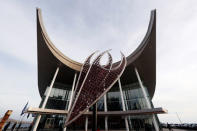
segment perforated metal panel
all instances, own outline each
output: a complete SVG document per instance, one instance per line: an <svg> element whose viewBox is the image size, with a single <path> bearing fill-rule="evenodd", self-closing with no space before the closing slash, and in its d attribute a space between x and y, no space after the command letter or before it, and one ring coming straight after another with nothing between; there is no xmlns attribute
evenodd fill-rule
<svg viewBox="0 0 197 131"><path fill-rule="evenodd" d="M75 94L73 98L74 99L72 105L71 110L69 111L65 126L67 126L78 118L86 111L103 96L106 92L110 90L110 89L120 77L124 70L126 65L126 60L125 56L121 53L122 57L122 59L119 65L115 67L112 68L112 59L111 55L108 51L104 51L106 52L102 52L94 61L91 65L90 62L91 57L96 53L91 54L84 63L75 89ZM108 61L107 65L103 66L100 65L100 61L101 57L106 53L108 54Z"/></svg>

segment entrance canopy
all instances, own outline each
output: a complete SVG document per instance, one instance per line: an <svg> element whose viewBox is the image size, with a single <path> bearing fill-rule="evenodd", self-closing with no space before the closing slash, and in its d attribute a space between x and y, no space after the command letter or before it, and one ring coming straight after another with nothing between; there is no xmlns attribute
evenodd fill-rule
<svg viewBox="0 0 197 131"><path fill-rule="evenodd" d="M98 110L97 115L102 116L122 116L139 115L143 115L160 114L167 113L167 110L160 107L159 108L147 109L135 110L119 111L109 111L105 112L103 111L99 111ZM52 114L67 115L68 113L68 111L66 110L59 110L47 109L35 108L31 107L27 109L26 113L37 114ZM89 116L87 115L92 115L92 111L87 111L89 112L84 112L83 115Z"/></svg>

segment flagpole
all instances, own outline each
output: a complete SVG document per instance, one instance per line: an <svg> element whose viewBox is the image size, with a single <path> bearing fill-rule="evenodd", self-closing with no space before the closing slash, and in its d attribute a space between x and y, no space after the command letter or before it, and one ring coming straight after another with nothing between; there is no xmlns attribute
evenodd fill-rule
<svg viewBox="0 0 197 131"><path fill-rule="evenodd" d="M181 125L182 123L182 122L177 112L175 112L178 119L180 123Z"/></svg>
<svg viewBox="0 0 197 131"><path fill-rule="evenodd" d="M19 124L18 126L20 126L20 124L22 124L23 119L25 115L24 113L21 117L20 115L20 119ZM15 126L14 130L16 128ZM19 128L21 127L17 127L18 128ZM18 122L17 121L17 123L18 123ZM18 130L19 129L17 129L17 130Z"/></svg>
<svg viewBox="0 0 197 131"><path fill-rule="evenodd" d="M21 114L20 114L19 127L20 125L20 124L22 121L25 115L25 113L24 113L28 105L29 101L28 101L22 110ZM18 124L18 121L17 122Z"/></svg>
<svg viewBox="0 0 197 131"><path fill-rule="evenodd" d="M23 119L25 115L25 113L22 117L22 118L19 124L22 123Z"/></svg>

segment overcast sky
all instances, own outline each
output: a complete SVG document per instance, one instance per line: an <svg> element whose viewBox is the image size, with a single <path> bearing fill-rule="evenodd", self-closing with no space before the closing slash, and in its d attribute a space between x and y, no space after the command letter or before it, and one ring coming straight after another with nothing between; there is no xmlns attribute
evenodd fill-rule
<svg viewBox="0 0 197 131"><path fill-rule="evenodd" d="M112 49L112 53L113 57L116 61L120 59L120 49L125 55L129 55L141 42L147 30L151 11L153 9L157 9L157 81L155 94L153 100L155 107L162 107L168 110L169 114L159 115L161 122L172 122L179 123L176 113L177 112L182 122L188 122L192 123L197 122L197 57L197 0L148 0L66 0L62 1L52 0L19 0L15 1L7 0L0 0L0 118L9 108L14 111L11 118L20 118L19 114L28 100L31 107L38 107L40 100L37 83L37 59L36 18L36 6L42 9L43 20L48 34L53 43L67 56L79 62L83 62L87 56L96 50L101 50Z"/></svg>

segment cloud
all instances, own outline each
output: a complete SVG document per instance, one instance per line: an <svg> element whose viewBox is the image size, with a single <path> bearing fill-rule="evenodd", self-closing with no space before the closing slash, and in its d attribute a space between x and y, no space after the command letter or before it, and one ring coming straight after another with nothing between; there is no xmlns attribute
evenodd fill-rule
<svg viewBox="0 0 197 131"><path fill-rule="evenodd" d="M36 64L36 57L34 57L36 54L36 35L35 31L36 31L35 15L31 17L27 17L25 14L25 10L23 10L21 6L16 3L7 1L5 2L1 2L0 9L0 11L5 13L1 13L0 29L1 29L0 33L1 37L0 42L1 40L1 46L0 51L6 52L16 57L29 63L37 65Z"/></svg>
<svg viewBox="0 0 197 131"><path fill-rule="evenodd" d="M0 39L0 73L1 71L0 80L1 93L0 98L0 117L9 109L13 110L13 114L12 114L11 118L15 118L19 119L19 115L25 103L29 100L31 105L36 107L39 103L40 97L38 93L37 86L36 51L36 36L35 38L36 25L35 21L26 16L24 11L19 3L15 3L10 1L1 2L0 7L1 14L0 29L1 29L0 34L1 38ZM36 94L32 94L33 91Z"/></svg>
<svg viewBox="0 0 197 131"><path fill-rule="evenodd" d="M19 119L19 115L22 110L25 103L29 100L30 105L34 107L37 107L39 103L40 99L40 98L37 87L37 74L36 67L33 66L26 63L25 63L19 59L13 57L6 54L2 54L2 51L0 54L0 61L1 59L0 66L0 73L1 71L0 79L1 83L0 84L1 89L0 102L1 103L0 108L0 116L4 116L3 115L8 109L13 110L13 114L12 114L11 118Z"/></svg>
<svg viewBox="0 0 197 131"><path fill-rule="evenodd" d="M162 106L169 110L169 115L160 115L161 120L171 122L178 122L177 116L173 113L178 112L183 122L196 122L196 113L194 113L197 108L194 100L196 97L195 93L197 91L196 87L197 83L195 79L195 75L197 72L197 64L194 60L196 55L197 48L196 44L195 44L197 40L195 36L197 27L196 23L197 17L192 15L196 10L194 1L180 1L173 4L169 4L158 9L157 30L157 86L154 98L153 100L156 106Z"/></svg>
<svg viewBox="0 0 197 131"><path fill-rule="evenodd" d="M4 113L8 109L14 109L16 112L13 117L17 117L27 100L29 100L33 107L37 107L40 101L37 84L36 27L36 7L40 7L42 10L44 24L51 39L56 46L66 55L77 61L83 62L86 57L95 50L100 50L113 49L112 54L116 61L120 59L119 50L123 50L124 54L128 55L139 45L145 34L147 29L151 10L157 8L157 85L155 94L153 101L156 107L161 106L169 110L169 115L160 115L160 120L164 122L170 121L173 122L178 122L177 116L173 113L177 111L183 122L196 122L197 106L195 103L196 97L196 87L197 83L195 79L197 72L197 62L195 61L197 54L197 48L196 44L197 40L196 33L197 35L197 17L194 12L197 12L196 4L196 0L173 0L159 1L153 0L149 1L141 0L130 1L110 0L106 2L105 0L86 0L85 2L80 0L74 1L63 1L45 0L28 2L24 0L16 2L7 0L1 2L0 7L1 16L0 27L0 53L0 71L2 75L0 76L1 84L0 82L1 92L0 99L1 107L0 114Z"/></svg>

